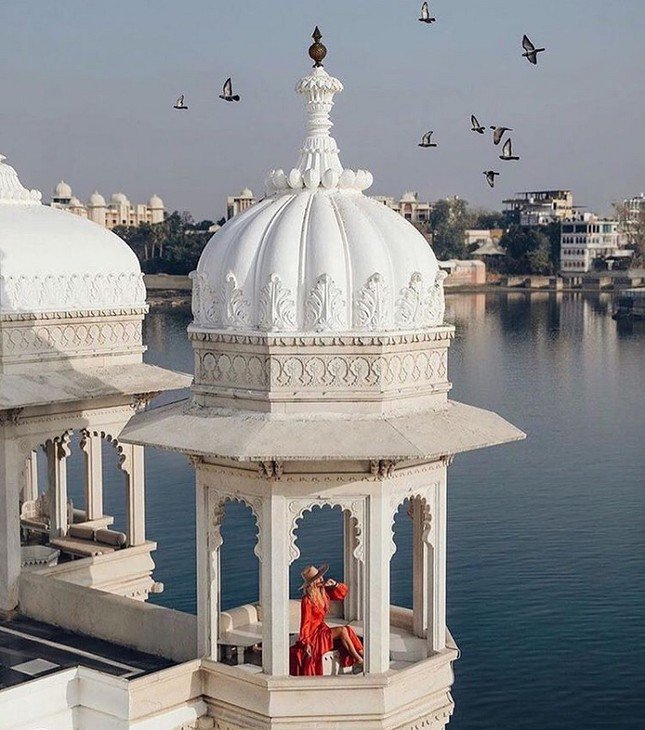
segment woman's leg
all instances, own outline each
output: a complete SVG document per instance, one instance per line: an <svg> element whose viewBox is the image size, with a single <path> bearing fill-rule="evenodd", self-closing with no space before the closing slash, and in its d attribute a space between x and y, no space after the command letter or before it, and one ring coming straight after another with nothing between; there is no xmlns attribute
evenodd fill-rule
<svg viewBox="0 0 645 730"><path fill-rule="evenodd" d="M339 639L341 643L350 656L357 662L363 662L363 656L359 654L351 640L346 627L333 627L331 631L333 639Z"/></svg>

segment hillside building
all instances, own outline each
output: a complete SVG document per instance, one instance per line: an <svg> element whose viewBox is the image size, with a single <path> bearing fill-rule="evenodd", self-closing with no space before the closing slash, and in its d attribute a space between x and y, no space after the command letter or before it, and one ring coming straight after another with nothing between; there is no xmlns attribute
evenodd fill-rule
<svg viewBox="0 0 645 730"><path fill-rule="evenodd" d="M55 188L50 202L51 207L67 211L73 214L92 221L111 230L117 226L125 226L136 227L143 223L155 224L163 222L165 215L165 209L163 201L157 194L153 195L146 204L132 204L124 193L119 192L112 195L108 204L98 190L92 194L87 203L82 203L72 192L71 186L64 181L60 181Z"/></svg>
<svg viewBox="0 0 645 730"><path fill-rule="evenodd" d="M536 227L550 224L570 217L574 214L573 193L569 190L546 190L542 191L517 192L515 197L502 201L512 221L524 227Z"/></svg>
<svg viewBox="0 0 645 730"><path fill-rule="evenodd" d="M226 219L228 220L246 210L257 202L252 190L245 188L237 195L227 197L227 210Z"/></svg>
<svg viewBox="0 0 645 730"><path fill-rule="evenodd" d="M401 198L397 200L393 197L389 196L370 196L375 200L382 203L392 210L398 213L411 223L420 224L427 222L429 218L429 215L432 205L428 202L419 201L419 196L417 192L411 191L406 191Z"/></svg>

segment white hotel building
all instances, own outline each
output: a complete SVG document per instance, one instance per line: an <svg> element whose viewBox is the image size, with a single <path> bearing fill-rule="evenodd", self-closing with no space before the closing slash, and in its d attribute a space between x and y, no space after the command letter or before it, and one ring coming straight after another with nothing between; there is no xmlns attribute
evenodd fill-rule
<svg viewBox="0 0 645 730"><path fill-rule="evenodd" d="M619 224L617 220L602 219L591 213L585 213L564 220L561 229L561 270L562 274L583 273L593 270L594 260L623 255L619 230Z"/></svg>
<svg viewBox="0 0 645 730"><path fill-rule="evenodd" d="M73 195L71 186L64 181L60 181L55 188L50 202L51 207L61 209L90 220L111 230L117 226L125 226L136 227L143 223L155 224L163 222L165 217L165 209L163 200L156 194L152 196L146 204L132 204L124 193L120 192L112 194L109 204L97 190L92 194L86 204Z"/></svg>

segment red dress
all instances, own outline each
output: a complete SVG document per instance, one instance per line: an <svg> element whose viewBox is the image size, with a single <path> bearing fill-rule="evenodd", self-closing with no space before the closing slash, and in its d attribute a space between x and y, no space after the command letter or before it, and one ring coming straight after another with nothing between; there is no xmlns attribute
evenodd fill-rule
<svg viewBox="0 0 645 730"><path fill-rule="evenodd" d="M334 642L332 638L331 628L324 623L331 600L343 600L348 593L348 587L342 583L337 583L334 587L324 587L325 604L324 609L318 606L306 595L301 599L301 619L299 636L297 642L290 648L290 674L298 676L322 675L322 658L324 654L334 649L339 652L341 666L346 667L352 666L356 662L338 639ZM346 626L350 639L357 651L361 652L363 648L361 640L350 626ZM308 646L311 650L310 655L306 651Z"/></svg>

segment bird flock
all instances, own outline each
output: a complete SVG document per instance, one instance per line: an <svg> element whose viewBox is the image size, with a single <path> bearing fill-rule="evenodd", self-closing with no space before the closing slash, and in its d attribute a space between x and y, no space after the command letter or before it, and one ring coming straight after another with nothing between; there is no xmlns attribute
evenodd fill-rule
<svg viewBox="0 0 645 730"><path fill-rule="evenodd" d="M538 64L538 54L545 51L545 48L537 48L525 33L522 39L522 46L524 50L522 57L526 58L533 66ZM521 157L513 154L512 141L508 136L502 147L502 153L498 158L503 161L518 161ZM491 125L490 128L493 132L493 142L495 146L499 145L507 132L513 132L511 128L499 125ZM428 2L422 3L419 21L428 24L436 22L436 18L431 16ZM423 136L418 146L424 148L435 148L439 145L430 141L435 131L428 131ZM486 129L474 114L471 114L471 131L483 135ZM497 171L490 169L483 172L487 182L492 189L495 185L495 178L501 174Z"/></svg>
<svg viewBox="0 0 645 730"><path fill-rule="evenodd" d="M233 94L232 79L229 77L223 85L222 92L219 96L219 98L227 102L238 102L241 98L239 94ZM173 106L174 109L183 111L189 109L189 107L185 102L185 95L181 94L178 98Z"/></svg>
<svg viewBox="0 0 645 730"><path fill-rule="evenodd" d="M523 55L531 65L538 65L538 54L543 52L547 49L536 47L525 33L522 39ZM232 79L228 78L224 83L219 98L227 102L240 102L240 95L233 93ZM502 147L502 153L498 158L503 161L517 161L521 158L513 153L511 137L507 137ZM491 125L490 128L493 132L493 142L495 146L499 145L507 132L512 132L512 129L501 125ZM429 25L436 22L436 18L431 15L428 1L423 1L418 21ZM430 130L424 134L418 146L422 148L438 148L438 143L431 141L434 131ZM486 130L485 126L481 124L476 116L471 114L471 131L478 134L484 135ZM482 172L491 188L495 186L495 178L501 174L492 169ZM176 110L185 111L189 109L185 101L185 95L181 94L172 107Z"/></svg>

